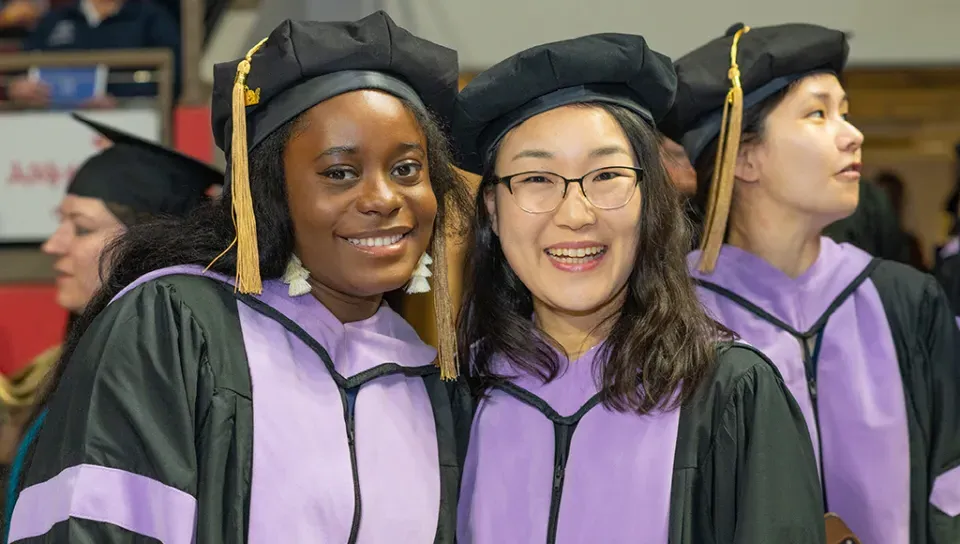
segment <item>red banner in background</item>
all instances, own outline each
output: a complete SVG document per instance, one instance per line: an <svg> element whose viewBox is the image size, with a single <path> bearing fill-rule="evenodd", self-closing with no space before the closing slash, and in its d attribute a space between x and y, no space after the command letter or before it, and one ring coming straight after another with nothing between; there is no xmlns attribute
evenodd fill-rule
<svg viewBox="0 0 960 544"><path fill-rule="evenodd" d="M209 163L213 162L215 144L213 140L211 124L211 109L205 106L197 107L181 106L176 108L174 116L174 144L177 150L198 159Z"/></svg>
<svg viewBox="0 0 960 544"><path fill-rule="evenodd" d="M29 363L35 357L47 349L62 342L68 313L55 302L56 293L54 285L11 284L13 285L0 285L0 372L7 375L15 373Z"/></svg>

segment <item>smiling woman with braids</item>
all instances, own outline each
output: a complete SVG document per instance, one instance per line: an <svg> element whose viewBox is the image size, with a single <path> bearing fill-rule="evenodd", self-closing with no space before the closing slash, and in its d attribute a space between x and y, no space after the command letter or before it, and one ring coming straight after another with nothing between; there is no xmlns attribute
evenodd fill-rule
<svg viewBox="0 0 960 544"><path fill-rule="evenodd" d="M243 60L216 65L212 109L216 142L232 160L222 200L185 220L132 228L111 253L114 270L69 339L11 523L10 542L160 542L169 543L377 542L452 543L458 480L453 381L452 330L440 329L440 358L384 300L389 293L437 288L437 315L449 311L442 265L428 281L430 255L443 264L443 219L463 202L465 189L452 167L441 127L449 117L457 89L457 53L412 35L379 12L354 23L284 22Z"/></svg>

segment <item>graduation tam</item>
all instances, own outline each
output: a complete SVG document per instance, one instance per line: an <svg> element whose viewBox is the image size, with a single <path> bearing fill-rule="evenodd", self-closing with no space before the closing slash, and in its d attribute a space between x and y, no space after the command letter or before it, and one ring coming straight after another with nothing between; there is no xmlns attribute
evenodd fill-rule
<svg viewBox="0 0 960 544"><path fill-rule="evenodd" d="M654 126L670 109L674 100L677 79L669 58L650 49L642 35L604 33L536 46L508 58L479 74L466 85L457 98L452 130L460 155L460 165L464 170L479 173L504 135L527 119L555 108L575 103L599 102L619 105L633 111Z"/></svg>
<svg viewBox="0 0 960 544"><path fill-rule="evenodd" d="M127 207L138 213L160 216L166 215L183 216L204 201L206 192L212 185L223 183L223 173L208 164L165 147L74 113L73 117L112 142L113 145L90 158L78 169L67 188L67 194L94 198Z"/></svg>
<svg viewBox="0 0 960 544"><path fill-rule="evenodd" d="M707 272L713 269L724 235L733 187L733 171L741 137L743 111L760 103L803 77L818 73L840 73L844 68L849 50L846 33L811 24L791 24L753 28L738 24L730 28L725 36L716 39L677 60L675 64L678 80L676 103L661 128L663 133L683 146L694 164L708 145L719 137L717 156L707 209L707 216L701 243L702 256L699 267L701 271Z"/></svg>
<svg viewBox="0 0 960 544"><path fill-rule="evenodd" d="M287 122L321 102L338 95L362 89L374 89L393 94L419 109L432 111L442 121L449 119L457 91L459 72L457 52L413 35L397 25L381 10L355 22L284 21L241 59L215 65L212 105L212 125L217 146L230 156L230 182L237 232L237 289L243 293L260 293L262 289L255 224L248 174L248 153Z"/></svg>

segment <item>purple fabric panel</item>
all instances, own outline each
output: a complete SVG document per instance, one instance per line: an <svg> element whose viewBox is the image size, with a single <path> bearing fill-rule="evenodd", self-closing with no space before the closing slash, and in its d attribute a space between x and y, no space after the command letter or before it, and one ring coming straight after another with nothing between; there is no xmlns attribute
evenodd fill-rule
<svg viewBox="0 0 960 544"><path fill-rule="evenodd" d="M519 375L512 380L514 384L527 390L542 399L561 416L572 416L597 393L599 380L594 368L596 357L602 348L603 344L598 344L581 355L579 359L573 362L567 362L562 356L558 359L564 364L558 377L550 383L544 385L538 377L525 375ZM517 375L516 371L512 369L508 361L501 359L493 363L505 375Z"/></svg>
<svg viewBox="0 0 960 544"><path fill-rule="evenodd" d="M583 417L573 433L558 518L557 543L602 542L666 542L676 440L679 426L679 410L642 416L609 411L598 404ZM490 397L482 401L474 419L460 499L458 537L461 544L489 544L507 542L545 542L548 523L553 480L555 438L553 422L536 409L500 391L493 391ZM562 416L574 415L598 390L593 367L600 345L585 353L580 360L570 363L556 380L544 386L537 378L522 376L512 382L538 396ZM501 361L499 372L510 373Z"/></svg>
<svg viewBox="0 0 960 544"><path fill-rule="evenodd" d="M267 317L241 304L240 315L246 351L249 359L253 394L254 435L253 478L251 488L250 543L297 542L346 542L353 522L355 500L348 442L340 392L318 356L298 339ZM440 488L437 443L433 413L422 378L395 375L379 378L361 387L355 403L355 429L358 471L363 504L358 543L392 542L432 542L437 528ZM355 345L349 342L350 347L340 352L383 362L382 344Z"/></svg>
<svg viewBox="0 0 960 544"><path fill-rule="evenodd" d="M439 456L433 412L422 378L393 375L380 378L363 386L358 393L355 412L357 460L362 503L362 520L358 537L358 543L430 543L435 539L439 517L440 491Z"/></svg>
<svg viewBox="0 0 960 544"><path fill-rule="evenodd" d="M73 518L112 524L141 535L155 539L165 544L192 544L197 514L197 500L187 493L146 477L121 470L86 464L67 468L51 479L23 490L17 501L12 518L9 536L9 542L44 535L57 523Z"/></svg>
<svg viewBox="0 0 960 544"><path fill-rule="evenodd" d="M635 414L610 411L598 405L584 416L574 434L567 466L565 482L558 519L557 544L577 544L587 542L624 542L667 543L668 528L675 447L679 425L679 410L639 417Z"/></svg>
<svg viewBox="0 0 960 544"><path fill-rule="evenodd" d="M350 377L385 363L395 363L407 367L425 366L433 363L437 356L437 351L432 347L422 342L412 326L385 304L375 315L364 321L344 324L341 329L343 338L336 353L331 353L337 372L346 377Z"/></svg>
<svg viewBox="0 0 960 544"><path fill-rule="evenodd" d="M354 493L349 450L340 394L333 380L315 353L273 321L241 304L239 308L244 341L249 362L253 393L254 442L249 530L249 544L271 544L279 542L346 542L351 529L354 507Z"/></svg>
<svg viewBox="0 0 960 544"><path fill-rule="evenodd" d="M909 540L910 510L910 456L905 394L892 334L876 287L869 280L834 314L824 338L818 372L819 395L825 464L825 482L831 509L842 517L864 542L907 544Z"/></svg>
<svg viewBox="0 0 960 544"><path fill-rule="evenodd" d="M554 425L539 411L496 389L479 405L473 422L458 506L458 544L546 543L552 489L554 454Z"/></svg>
<svg viewBox="0 0 960 544"><path fill-rule="evenodd" d="M949 516L954 517L960 515L960 467L956 467L941 474L935 478L933 487L930 498L930 503L941 511Z"/></svg>
<svg viewBox="0 0 960 544"><path fill-rule="evenodd" d="M868 280L831 316L823 336L817 378L825 486L830 509L840 515L864 542L883 544L907 544L909 540L909 446L904 391L892 334L876 287ZM872 257L858 249L823 239L820 256L811 269L793 280L756 257L725 245L716 270L712 275L692 274L737 293L804 333L809 329L846 286L863 270ZM811 402L807 388L800 342L721 296L700 288L701 300L716 318L772 358L804 412L812 437L816 438Z"/></svg>

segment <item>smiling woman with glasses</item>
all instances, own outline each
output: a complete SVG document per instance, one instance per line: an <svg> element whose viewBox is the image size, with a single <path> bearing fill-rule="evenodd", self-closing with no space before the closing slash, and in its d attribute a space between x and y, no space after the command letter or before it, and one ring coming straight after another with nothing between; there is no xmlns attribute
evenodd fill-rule
<svg viewBox="0 0 960 544"><path fill-rule="evenodd" d="M822 509L813 452L801 415L771 363L755 350L732 342L727 331L709 318L699 304L684 261L690 235L679 197L662 164L656 125L673 103L676 77L669 59L650 50L640 35L602 34L540 46L517 54L476 77L459 95L453 127L465 169L482 174L465 277L465 299L458 330L460 350L477 399L463 471L458 517L458 540L461 544L588 542L698 543L823 542Z"/></svg>

